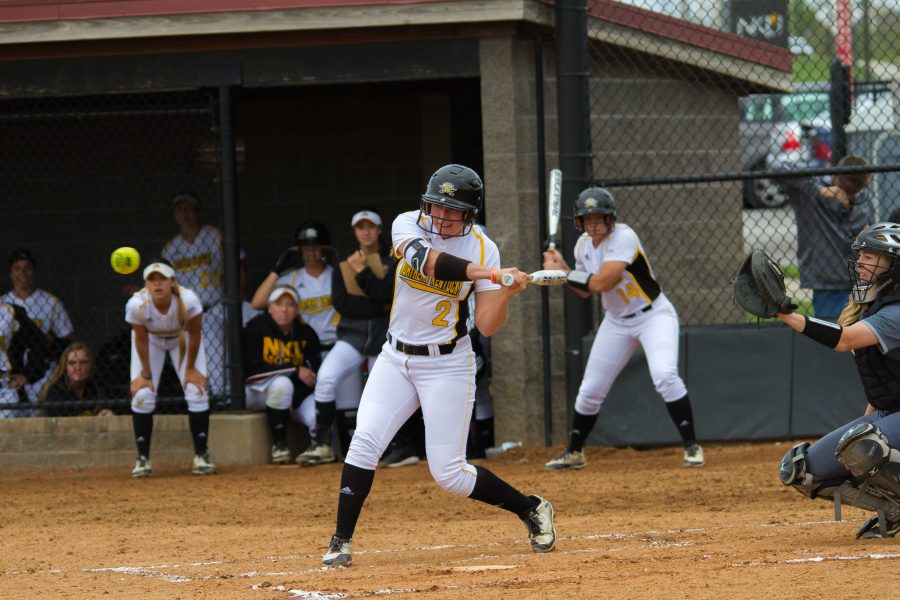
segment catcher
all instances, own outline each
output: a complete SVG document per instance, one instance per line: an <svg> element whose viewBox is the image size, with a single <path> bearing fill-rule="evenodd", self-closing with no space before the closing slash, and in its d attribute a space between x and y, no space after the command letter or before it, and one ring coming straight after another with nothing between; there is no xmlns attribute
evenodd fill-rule
<svg viewBox="0 0 900 600"><path fill-rule="evenodd" d="M858 258L850 263L851 295L836 324L792 313L795 307L785 293L783 274L776 264L761 250L754 251L744 262L734 282L736 299L744 309L760 317L776 317L800 333L838 352L852 351L869 402L864 415L838 428L812 444L802 442L788 451L780 464L780 478L783 484L792 486L811 498L825 498L834 500L836 518L840 517L840 503L844 502L877 513L863 524L856 533L857 538L894 537L900 528L900 351L900 224L885 222L872 225L861 232L851 246Z"/></svg>

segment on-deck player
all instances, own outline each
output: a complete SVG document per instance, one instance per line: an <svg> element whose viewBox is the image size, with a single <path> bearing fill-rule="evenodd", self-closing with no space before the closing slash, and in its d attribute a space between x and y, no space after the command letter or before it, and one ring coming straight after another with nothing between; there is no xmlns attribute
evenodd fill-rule
<svg viewBox="0 0 900 600"><path fill-rule="evenodd" d="M200 202L197 196L190 192L180 192L174 196L171 202L171 210L180 232L166 243L162 250L162 257L171 263L181 285L195 292L203 307L203 337L205 344L210 391L215 395L224 392L225 382L224 366L226 349L225 336L225 299L223 279L224 267L224 253L221 229L211 225L201 225L199 219Z"/></svg>
<svg viewBox="0 0 900 600"><path fill-rule="evenodd" d="M162 259L150 263L143 271L145 287L133 295L126 304L126 321L132 325L131 377L132 413L138 456L132 477L149 477L152 473L150 450L157 389L167 353L175 367L184 392L195 453L192 468L193 474L204 475L214 473L217 469L210 459L207 448L210 414L206 372L206 359L201 332L202 322L202 306L197 294L176 284L174 269Z"/></svg>
<svg viewBox="0 0 900 600"><path fill-rule="evenodd" d="M342 470L335 533L323 558L324 565L349 566L352 561L351 539L363 504L371 488L379 458L401 425L421 406L425 423L428 464L431 474L441 487L455 495L466 496L511 511L524 521L534 552L552 551L556 540L552 505L542 498L523 494L485 468L469 464L466 459L466 439L475 399L475 357L465 328L468 294L476 293L475 322L484 335L494 335L506 322L509 299L525 290L530 276L514 268L501 269L498 248L475 223L482 204L483 184L474 170L458 165L447 165L437 170L429 181L419 209L400 214L392 224L392 241L399 261L387 340L369 376L358 413L357 428ZM508 288L496 285L507 272L513 275L516 282Z"/></svg>
<svg viewBox="0 0 900 600"><path fill-rule="evenodd" d="M577 228L583 232L575 244L576 269L591 274L587 284L577 287L569 283L574 292L585 299L592 293L600 293L605 315L594 340L576 400L571 431L567 447L544 466L548 470L579 469L586 465L583 446L596 421L603 402L615 380L639 344L644 349L653 382L682 438L684 449L683 463L685 467L698 467L704 464L703 452L695 437L693 413L687 390L678 373L678 317L674 307L661 290L636 232L628 225L616 223L616 209L613 196L604 188L590 187L581 192L576 200L574 213ZM544 269L570 270L561 254L554 248L544 253Z"/></svg>
<svg viewBox="0 0 900 600"><path fill-rule="evenodd" d="M324 224L310 219L299 226L294 235L295 245L283 252L270 272L254 293L252 304L254 308L261 309L266 308L269 295L276 285L290 285L296 290L300 300L300 313L304 321L313 328L320 340L323 361L337 341L337 328L340 318L333 305L332 294L333 267L327 260L326 251L330 250L330 236ZM361 374L356 377L348 376L338 383L335 390L335 410L340 411L357 408L361 394L362 385ZM309 427L311 440L316 438L315 402L305 402L293 411L293 418ZM334 463L336 459L330 447L316 457L316 464ZM302 260L302 267L298 268L297 263Z"/></svg>

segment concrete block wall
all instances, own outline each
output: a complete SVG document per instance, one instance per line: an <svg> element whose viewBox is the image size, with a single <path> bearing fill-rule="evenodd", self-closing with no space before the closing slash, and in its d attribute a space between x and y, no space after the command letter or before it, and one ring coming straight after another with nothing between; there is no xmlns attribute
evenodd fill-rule
<svg viewBox="0 0 900 600"><path fill-rule="evenodd" d="M131 468L136 460L131 417L127 416L0 419L0 470L64 469L94 467L114 467ZM210 416L209 449L215 464L269 464L271 443L265 413L221 413ZM154 465L190 465L194 453L186 415L155 415L151 457ZM288 440L294 457L307 446L309 437L299 426L291 424L288 431Z"/></svg>

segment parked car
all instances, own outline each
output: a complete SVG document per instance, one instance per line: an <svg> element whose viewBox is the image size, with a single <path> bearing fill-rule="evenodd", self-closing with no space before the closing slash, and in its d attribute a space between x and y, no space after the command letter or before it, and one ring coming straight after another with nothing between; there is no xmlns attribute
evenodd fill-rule
<svg viewBox="0 0 900 600"><path fill-rule="evenodd" d="M783 166L787 164L800 168L821 168L831 164L832 139L828 84L810 84L804 86L805 91L787 94L768 94L752 95L741 99L740 141L741 145L741 163L744 171L762 171L777 163ZM848 134L865 131L883 131L895 129L897 119L894 94L883 84L858 84L851 118L845 129ZM767 179L745 180L743 187L743 199L745 207L758 208L780 207L787 202L776 181Z"/></svg>
<svg viewBox="0 0 900 600"><path fill-rule="evenodd" d="M796 152L798 158L806 153L800 123L804 121L811 121L823 112L829 110L829 101L827 93L817 92L801 92L785 94L757 94L740 98L740 123L739 127L742 171L765 171L772 156L786 152ZM785 204L786 199L774 181L765 179L745 180L743 187L744 206L762 208L778 207Z"/></svg>

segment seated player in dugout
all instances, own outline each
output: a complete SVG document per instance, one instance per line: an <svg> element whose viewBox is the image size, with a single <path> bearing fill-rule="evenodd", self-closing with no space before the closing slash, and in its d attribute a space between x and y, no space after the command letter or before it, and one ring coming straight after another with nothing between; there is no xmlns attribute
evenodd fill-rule
<svg viewBox="0 0 900 600"><path fill-rule="evenodd" d="M612 194L603 188L591 187L582 191L576 200L574 212L576 228L583 232L576 241L574 251L576 270L571 272L562 255L553 247L544 253L544 268L569 271L569 288L584 299L595 293L600 294L604 316L594 339L576 401L567 447L545 465L548 470L582 469L586 464L583 447L598 418L601 407L614 381L639 345L643 348L655 388L662 397L683 442L683 466L698 467L704 464L703 450L696 440L693 413L687 390L678 373L678 351L679 321L674 307L661 290L636 232L626 224L616 222L616 207Z"/></svg>
<svg viewBox="0 0 900 600"><path fill-rule="evenodd" d="M296 458L300 466L312 466L329 462L332 457L332 426L337 418L341 451L346 454L355 425L356 408L335 413L337 389L346 378L353 378L358 381L364 364L371 370L385 340L390 309L393 297L394 273L397 262L390 252L390 245L383 239L381 215L373 208L363 207L351 217L350 222L357 245L333 272L331 285L333 305L340 315L334 347L327 354L317 375L315 394L316 420L316 435L308 449Z"/></svg>
<svg viewBox="0 0 900 600"><path fill-rule="evenodd" d="M40 380L48 369L47 364L48 347L45 336L29 317L22 306L0 303L0 404L5 408L0 408L0 418L12 418L32 415L29 411L19 409L28 405L28 399L25 392L24 385Z"/></svg>
<svg viewBox="0 0 900 600"><path fill-rule="evenodd" d="M852 352L868 402L863 415L836 429L812 444L806 442L799 444L787 452L779 466L782 484L792 486L810 498L834 500L836 517L840 518L840 506L842 502L876 513L856 531L856 538L894 537L900 528L900 380L900 224L886 222L875 224L863 230L851 245L858 257L849 264L850 298L836 323L796 314L789 300L776 316L796 331L838 352Z"/></svg>
<svg viewBox="0 0 900 600"><path fill-rule="evenodd" d="M291 460L286 437L287 425L292 408L300 415L306 414L308 418L299 420L309 426L314 423L314 398L312 394L321 361L320 343L315 331L299 317L299 298L293 287L279 284L270 292L267 311L250 320L244 330L243 339L244 367L247 378L245 386L247 410L265 410L272 438L271 458L272 464L287 464Z"/></svg>
<svg viewBox="0 0 900 600"><path fill-rule="evenodd" d="M12 289L0 298L0 302L6 303L22 307L29 317L45 336L48 349L46 369L37 380L28 382L22 387L30 402L37 401L39 393L56 367L56 357L71 343L75 341L73 324L61 300L54 295L36 286L37 259L29 250L20 248L13 251L9 257L9 273Z"/></svg>
<svg viewBox="0 0 900 600"><path fill-rule="evenodd" d="M275 285L291 285L295 290L300 300L300 315L315 331L319 338L323 361L333 349L337 340L337 327L341 317L333 305L332 290L335 269L328 259L333 253L327 228L318 221L308 220L298 226L294 234L294 244L281 254L270 272L254 293L252 301L253 308L264 308L268 295ZM361 372L354 377L349 375L336 384L334 395L334 407L337 414L357 409L362 391L362 381ZM337 459L330 446L310 444L318 450L312 454L309 449L296 458L301 467L316 464L334 463ZM316 431L314 410L311 415L304 411L299 416L311 431Z"/></svg>

